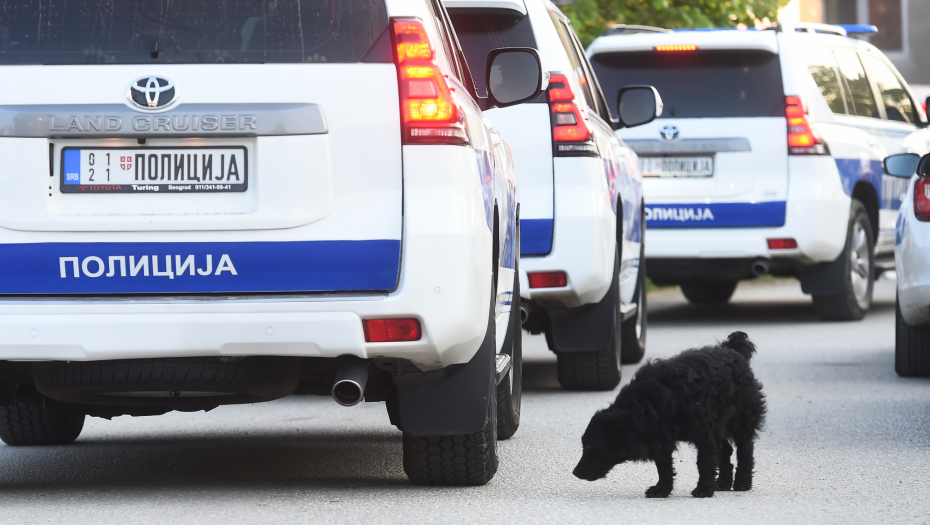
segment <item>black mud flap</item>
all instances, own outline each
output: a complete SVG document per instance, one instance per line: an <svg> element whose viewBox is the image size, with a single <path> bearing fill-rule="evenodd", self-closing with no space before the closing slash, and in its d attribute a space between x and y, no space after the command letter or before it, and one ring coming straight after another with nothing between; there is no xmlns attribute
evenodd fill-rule
<svg viewBox="0 0 930 525"><path fill-rule="evenodd" d="M609 346L616 330L616 303L619 299L619 262L615 256L614 274L610 287L601 302L574 308L549 309L550 329L549 344L555 352L589 352L601 350Z"/></svg>
<svg viewBox="0 0 930 525"><path fill-rule="evenodd" d="M820 263L800 268L799 271L799 278L803 293L816 296L834 296L844 293L844 275L846 268L844 257L845 257L845 248L843 252L835 261L828 263Z"/></svg>
<svg viewBox="0 0 930 525"><path fill-rule="evenodd" d="M479 349L469 362L463 365L448 367L458 369L436 380L423 384L407 384L403 381L396 381L397 393L397 416L396 427L406 433L419 436L472 434L480 431L485 424L488 413L489 393L495 390L491 388L492 371L495 365L496 350L494 346L493 323L489 323L489 330Z"/></svg>

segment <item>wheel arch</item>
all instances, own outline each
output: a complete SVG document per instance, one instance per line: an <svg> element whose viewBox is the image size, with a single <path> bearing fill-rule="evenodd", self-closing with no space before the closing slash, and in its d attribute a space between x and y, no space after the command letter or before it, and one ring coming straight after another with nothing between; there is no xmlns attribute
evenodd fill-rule
<svg viewBox="0 0 930 525"><path fill-rule="evenodd" d="M877 192L874 186L870 182L862 181L858 181L854 188L851 197L861 202L866 209L873 232L873 235L877 237L879 229L879 202Z"/></svg>

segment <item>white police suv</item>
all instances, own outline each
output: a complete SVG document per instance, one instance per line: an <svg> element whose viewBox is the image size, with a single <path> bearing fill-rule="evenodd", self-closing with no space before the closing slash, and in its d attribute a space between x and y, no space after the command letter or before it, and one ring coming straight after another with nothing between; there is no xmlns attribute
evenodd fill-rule
<svg viewBox="0 0 930 525"><path fill-rule="evenodd" d="M812 295L816 310L823 319L860 319L870 308L873 276L892 265L894 222L905 186L901 179L882 175L881 161L887 154L901 151L902 138L927 123L925 114L894 67L874 45L848 37L844 27L806 24L759 31L718 30L673 32L659 29L617 30L592 42L587 52L608 98L630 83L652 84L660 91L666 108L661 118L650 125L618 132L640 156L647 202L649 276L657 283L680 284L687 299L697 303L727 302L739 280L769 273L799 278L804 292ZM874 27L849 27L854 32L874 31Z"/></svg>
<svg viewBox="0 0 930 525"><path fill-rule="evenodd" d="M885 158L885 173L902 179L906 187L896 225L895 246L895 255L897 282L896 316L895 369L898 375L908 377L930 377L930 267L927 263L930 252L930 155L921 156L913 153L902 153Z"/></svg>
<svg viewBox="0 0 930 525"><path fill-rule="evenodd" d="M521 194L521 289L526 319L523 326L533 333L545 333L550 347L558 355L558 377L563 388L583 390L613 389L620 382L620 362L633 363L643 358L646 337L645 274L641 261L643 225L641 179L633 153L613 133L611 111L617 112L617 92L606 100L569 20L548 0L444 0L472 71L484 71L492 49L503 46L537 49L551 73L549 91L531 103L486 112L513 150ZM652 88L642 87L625 90L626 114L620 115L629 126L652 120L659 108ZM479 81L479 93L487 87Z"/></svg>
<svg viewBox="0 0 930 525"><path fill-rule="evenodd" d="M496 439L510 437L519 424L520 356L517 200L509 148L493 131L481 110L536 98L547 87L535 50L492 51L489 98L478 97L445 11L437 0L228 0L218 9L213 3L12 1L0 5L0 176L4 188L0 210L0 439L11 445L64 444L78 438L85 416L152 415L271 400L293 393L331 395L342 405L385 400L391 422L403 431L404 468L412 482L424 484L484 484L497 471Z"/></svg>

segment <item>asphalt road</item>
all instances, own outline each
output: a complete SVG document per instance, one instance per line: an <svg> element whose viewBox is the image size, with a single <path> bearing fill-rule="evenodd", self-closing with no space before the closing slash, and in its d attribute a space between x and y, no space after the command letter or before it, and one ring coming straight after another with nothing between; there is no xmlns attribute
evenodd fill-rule
<svg viewBox="0 0 930 525"><path fill-rule="evenodd" d="M295 397L268 404L219 408L207 414L172 414L150 418L89 419L80 440L68 447L0 448L0 522L5 523L385 523L679 523L696 524L831 523L930 523L930 380L899 379L893 372L894 290L892 281L878 281L874 310L863 322L820 323L795 281L741 285L731 305L711 308L689 306L675 289L651 294L647 357L661 357L724 337L732 330L745 330L760 348L752 363L769 399L768 424L757 445L757 472L751 493L721 493L701 501L689 495L697 480L694 449L684 444L677 456L677 485L667 500L645 500L642 492L656 480L652 464L621 465L604 480L590 483L577 480L569 473L580 455L580 436L590 416L615 396L609 393L567 393L558 389L553 358L540 338L527 338L523 424L515 437L501 444L502 468L486 487L455 489L413 487L406 482L401 466L401 435L391 426L381 403L342 408L329 399ZM628 382L636 367L624 367L624 380Z"/></svg>

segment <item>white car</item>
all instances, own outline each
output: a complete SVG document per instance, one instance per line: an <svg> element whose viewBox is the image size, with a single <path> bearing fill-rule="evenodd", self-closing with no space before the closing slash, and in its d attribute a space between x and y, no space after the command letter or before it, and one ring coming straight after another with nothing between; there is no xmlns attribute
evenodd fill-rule
<svg viewBox="0 0 930 525"><path fill-rule="evenodd" d="M231 0L219 11L210 3L144 1L99 4L15 0L4 5L0 28L0 178L4 187L0 217L0 367L6 399L0 411L0 439L11 445L64 444L78 438L85 416L156 415L172 410L199 411L226 404L266 401L294 393L331 395L342 405L385 400L391 422L404 432L404 469L413 482L423 484L484 484L497 471L496 439L510 437L519 424L520 358L517 197L508 147L493 130L481 110L533 99L547 87L538 56L532 49L495 51L491 98L478 97L439 0L341 0L337 2Z"/></svg>
<svg viewBox="0 0 930 525"><path fill-rule="evenodd" d="M896 226L895 255L897 282L896 314L895 369L898 375L908 377L930 377L930 265L926 264L930 256L930 155L921 156L913 153L904 153L891 156L885 159L884 165L886 174L906 180L907 188L903 198Z"/></svg>
<svg viewBox="0 0 930 525"><path fill-rule="evenodd" d="M643 358L646 338L645 271L641 261L644 211L640 177L634 154L613 133L611 110L616 114L618 98L605 99L583 50L566 17L549 0L444 0L472 72L486 71L488 52L497 47L536 48L551 73L548 93L525 105L487 111L496 128L512 147L521 195L521 289L526 319L524 325L531 333L545 333L550 347L558 355L558 377L563 388L577 390L611 390L620 382L620 363L635 363ZM649 109L641 120L653 120L657 108L652 89L627 90L627 96L644 95ZM628 125L635 125L630 115L622 115ZM479 93L487 88L479 81Z"/></svg>
<svg viewBox="0 0 930 525"><path fill-rule="evenodd" d="M717 303L728 301L738 281L768 274L797 277L822 319L861 319L870 308L873 278L882 270L892 268L895 218L905 186L902 180L882 175L881 160L889 154L900 152L903 137L926 124L926 115L897 71L876 47L850 37L842 26L803 24L759 31L718 30L673 32L665 30L618 31L595 40L587 50L608 100L628 83L654 84L666 104L662 118L649 125L618 132L640 157L644 179L648 233L646 249L650 276L658 284L679 284L690 302ZM854 32L873 31L872 27L849 27Z"/></svg>

